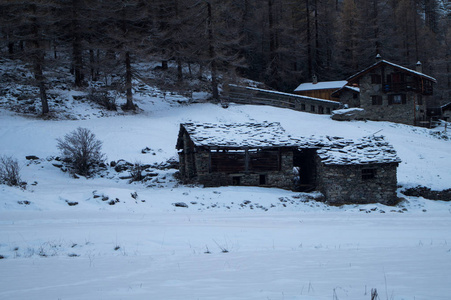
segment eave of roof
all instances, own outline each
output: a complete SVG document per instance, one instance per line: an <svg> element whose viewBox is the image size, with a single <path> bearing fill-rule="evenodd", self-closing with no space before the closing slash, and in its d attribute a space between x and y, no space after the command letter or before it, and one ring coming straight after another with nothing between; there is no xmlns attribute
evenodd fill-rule
<svg viewBox="0 0 451 300"><path fill-rule="evenodd" d="M390 62L385 60L382 60L377 62L365 69L349 77L347 80L349 83L353 82L373 69L383 64L388 65L400 70L410 73L414 75L431 81L435 83L437 83L436 79L423 73L404 67Z"/></svg>
<svg viewBox="0 0 451 300"><path fill-rule="evenodd" d="M334 91L331 95L332 97L336 97L339 96L340 92L346 89L351 90L351 91L356 93L360 93L360 88L346 85L341 88Z"/></svg>
<svg viewBox="0 0 451 300"><path fill-rule="evenodd" d="M296 92L303 91L317 90L330 89L337 89L342 87L347 84L347 80L344 80L340 81L326 81L315 83L303 83L298 86L294 91Z"/></svg>

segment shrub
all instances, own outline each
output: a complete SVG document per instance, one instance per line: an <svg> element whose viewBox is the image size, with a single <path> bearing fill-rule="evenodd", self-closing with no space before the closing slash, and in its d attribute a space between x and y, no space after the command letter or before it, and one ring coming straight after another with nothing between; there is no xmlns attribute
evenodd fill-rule
<svg viewBox="0 0 451 300"><path fill-rule="evenodd" d="M21 180L19 172L20 170L19 165L17 159L14 158L10 156L0 156L0 183L9 185L10 186L20 186L21 184Z"/></svg>
<svg viewBox="0 0 451 300"><path fill-rule="evenodd" d="M116 98L112 97L109 95L107 90L98 90L92 89L89 94L88 97L89 100L100 105L108 110L115 111L117 111Z"/></svg>
<svg viewBox="0 0 451 300"><path fill-rule="evenodd" d="M89 129L79 127L75 130L65 135L63 139L57 139L58 143L56 147L60 150L65 161L69 163L76 173L86 176L91 174L94 168L99 165L105 160L105 156L101 151L102 144Z"/></svg>
<svg viewBox="0 0 451 300"><path fill-rule="evenodd" d="M141 181L145 178L144 177L142 173L144 170L145 169L143 165L139 162L135 162L133 166L129 170L131 178L130 182L137 181Z"/></svg>

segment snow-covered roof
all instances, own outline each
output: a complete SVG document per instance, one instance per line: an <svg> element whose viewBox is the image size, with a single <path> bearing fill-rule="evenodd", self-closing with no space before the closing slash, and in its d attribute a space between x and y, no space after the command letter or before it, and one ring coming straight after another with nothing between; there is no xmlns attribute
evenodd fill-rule
<svg viewBox="0 0 451 300"><path fill-rule="evenodd" d="M365 137L357 140L353 140L336 137L295 137L287 134L279 122L264 122L262 123L185 123L181 124L181 134L183 127L189 135L192 142L199 147L236 149L251 148L295 147L300 149L311 148L315 148L322 162L327 165L381 164L382 163L399 163L400 161L393 147L381 137ZM182 136L179 136L178 149L183 148L181 141Z"/></svg>
<svg viewBox="0 0 451 300"><path fill-rule="evenodd" d="M317 90L328 89L337 89L341 88L348 83L347 82L346 80L342 80L344 81L327 81L315 83L303 83L298 86L294 91L296 92L301 91Z"/></svg>
<svg viewBox="0 0 451 300"><path fill-rule="evenodd" d="M451 102L448 102L448 103L441 106L442 111L443 110L446 109L450 109L451 107Z"/></svg>
<svg viewBox="0 0 451 300"><path fill-rule="evenodd" d="M347 79L350 82L354 79L359 77L364 74L368 71L381 64L385 64L412 74L429 80L435 83L437 82L436 79L423 73L404 67L390 62L385 60L380 60L367 68L353 75Z"/></svg>
<svg viewBox="0 0 451 300"><path fill-rule="evenodd" d="M301 95L297 95L295 94L282 92L269 90L262 89L258 88L250 87L246 87L246 89L256 91L258 92L259 91L267 93L277 94L281 95L288 96L295 98L311 100L313 100L317 102L322 102L335 104L339 103L337 101L329 100L318 98ZM239 87L239 86L232 84L230 84L230 86L234 86Z"/></svg>
<svg viewBox="0 0 451 300"><path fill-rule="evenodd" d="M334 91L331 95L331 96L336 97L340 95L338 94L346 89L351 90L351 91L356 93L360 93L360 89L361 88L352 86L346 85Z"/></svg>
<svg viewBox="0 0 451 300"><path fill-rule="evenodd" d="M318 155L323 163L327 165L350 165L373 164L398 163L401 161L398 156L392 145L385 141L383 137L369 136L371 137L364 137L356 140L352 140L340 138L328 138L331 140L324 144L317 152Z"/></svg>
<svg viewBox="0 0 451 300"><path fill-rule="evenodd" d="M232 123L228 124L224 123L184 123L180 125L186 130L194 144L198 146L213 148L219 147L224 148L259 148L282 147L296 147L296 140L292 139L285 131L278 122L269 123L268 121L261 123Z"/></svg>

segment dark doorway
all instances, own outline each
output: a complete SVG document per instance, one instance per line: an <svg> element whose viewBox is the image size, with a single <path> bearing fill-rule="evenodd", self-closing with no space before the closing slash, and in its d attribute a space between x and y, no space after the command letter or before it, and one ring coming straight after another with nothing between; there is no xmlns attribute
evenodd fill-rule
<svg viewBox="0 0 451 300"><path fill-rule="evenodd" d="M316 187L316 165L315 163L316 149L311 149L307 148L294 152L293 163L297 173L293 175L298 177L294 179L295 185L295 189L300 191L305 192L313 191Z"/></svg>
<svg viewBox="0 0 451 300"><path fill-rule="evenodd" d="M259 184L262 185L266 185L266 175L260 175L259 180Z"/></svg>

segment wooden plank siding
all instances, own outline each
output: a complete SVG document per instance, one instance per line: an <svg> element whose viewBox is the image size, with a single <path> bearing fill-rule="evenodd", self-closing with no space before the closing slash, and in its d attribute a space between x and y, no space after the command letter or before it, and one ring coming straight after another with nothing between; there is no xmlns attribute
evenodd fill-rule
<svg viewBox="0 0 451 300"><path fill-rule="evenodd" d="M299 91L295 91L295 93L299 95L304 96L322 99L330 100L339 102L340 100L339 98L333 97L331 95L333 92L337 90L337 88L333 88L335 89L325 89L317 90Z"/></svg>
<svg viewBox="0 0 451 300"><path fill-rule="evenodd" d="M331 114L332 111L340 108L341 103L335 101L309 97L293 94L279 92L235 85L229 85L228 94L228 101L239 104L264 105L268 105L283 108L288 108L299 111L303 111L311 113L322 114Z"/></svg>

